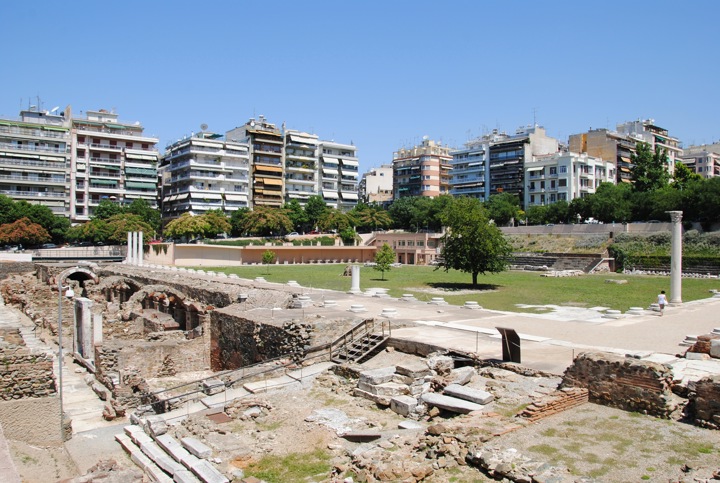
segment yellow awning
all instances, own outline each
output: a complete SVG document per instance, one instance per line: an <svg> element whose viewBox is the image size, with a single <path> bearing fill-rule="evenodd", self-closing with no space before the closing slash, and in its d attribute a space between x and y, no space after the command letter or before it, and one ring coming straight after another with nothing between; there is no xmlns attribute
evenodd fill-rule
<svg viewBox="0 0 720 483"><path fill-rule="evenodd" d="M262 180L263 184L270 185L278 186L282 186L282 181L281 179L269 178L263 178Z"/></svg>
<svg viewBox="0 0 720 483"><path fill-rule="evenodd" d="M262 171L278 172L282 172L282 167L280 166L271 166L259 164L255 164L255 172Z"/></svg>

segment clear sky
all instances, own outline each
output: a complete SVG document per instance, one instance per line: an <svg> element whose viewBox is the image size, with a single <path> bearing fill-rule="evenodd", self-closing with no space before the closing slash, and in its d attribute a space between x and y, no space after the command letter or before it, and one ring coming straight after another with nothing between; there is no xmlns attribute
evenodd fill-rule
<svg viewBox="0 0 720 483"><path fill-rule="evenodd" d="M44 110L72 105L74 117L86 110L115 109L121 121L142 122L148 135L160 137L159 149L206 124L220 134L262 114L275 125L316 133L322 138L357 145L362 171L391 161L394 150L419 143L423 136L455 147L494 128L508 132L535 121L560 140L589 128L615 128L617 123L649 117L687 145L720 140L720 35L718 28L719 1L482 1L369 0L361 1L159 1L34 0L0 3L0 35L3 44L0 72L0 116L13 117L39 97Z"/></svg>

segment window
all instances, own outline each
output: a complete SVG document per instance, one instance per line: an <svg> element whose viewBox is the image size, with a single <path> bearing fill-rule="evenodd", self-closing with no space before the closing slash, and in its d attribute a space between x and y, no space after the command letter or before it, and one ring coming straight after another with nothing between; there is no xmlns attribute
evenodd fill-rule
<svg viewBox="0 0 720 483"><path fill-rule="evenodd" d="M558 186L561 187L566 187L567 185L567 179L559 179L558 182Z"/></svg>
<svg viewBox="0 0 720 483"><path fill-rule="evenodd" d="M550 183L550 188L552 189L556 188L556 184L555 180L551 180Z"/></svg>
<svg viewBox="0 0 720 483"><path fill-rule="evenodd" d="M557 173L557 167L550 167L549 170L549 174L552 175L556 175Z"/></svg>
<svg viewBox="0 0 720 483"><path fill-rule="evenodd" d="M558 201L566 201L567 199L567 194L565 193L558 193Z"/></svg>
<svg viewBox="0 0 720 483"><path fill-rule="evenodd" d="M565 166L560 166L559 168L559 172L565 174L563 173L567 173L567 167Z"/></svg>

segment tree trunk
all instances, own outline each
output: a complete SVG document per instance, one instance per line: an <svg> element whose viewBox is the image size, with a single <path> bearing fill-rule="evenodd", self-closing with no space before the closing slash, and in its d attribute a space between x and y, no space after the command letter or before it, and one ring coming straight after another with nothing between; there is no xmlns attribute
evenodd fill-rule
<svg viewBox="0 0 720 483"><path fill-rule="evenodd" d="M472 275L472 285L473 287L477 287L478 272L473 272Z"/></svg>

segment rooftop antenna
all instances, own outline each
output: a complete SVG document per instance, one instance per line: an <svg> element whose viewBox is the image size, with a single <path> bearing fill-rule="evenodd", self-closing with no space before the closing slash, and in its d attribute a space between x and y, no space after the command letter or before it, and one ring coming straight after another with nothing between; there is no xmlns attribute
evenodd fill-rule
<svg viewBox="0 0 720 483"><path fill-rule="evenodd" d="M203 131L203 132L207 130L208 129L208 125L206 123L202 123L200 126L201 131Z"/></svg>
<svg viewBox="0 0 720 483"><path fill-rule="evenodd" d="M56 106L52 109L51 109L50 113L55 113L59 108L59 106Z"/></svg>

